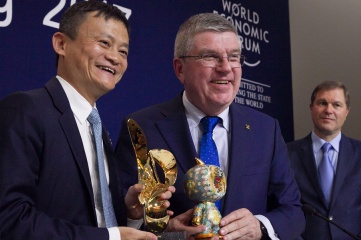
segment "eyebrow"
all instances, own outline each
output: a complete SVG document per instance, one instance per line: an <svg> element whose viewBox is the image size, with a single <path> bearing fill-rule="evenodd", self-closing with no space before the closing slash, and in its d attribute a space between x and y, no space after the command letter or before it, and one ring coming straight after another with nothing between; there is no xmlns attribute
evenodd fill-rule
<svg viewBox="0 0 361 240"><path fill-rule="evenodd" d="M215 53L219 54L219 52L213 49L205 48L201 49L200 48L200 53ZM225 52L228 54L231 53L241 53L241 50L239 49L233 49Z"/></svg>
<svg viewBox="0 0 361 240"><path fill-rule="evenodd" d="M100 34L103 36L107 38L111 39L112 42L115 42L116 39L111 35L106 33L104 34ZM123 47L127 47L125 48L129 49L129 43L123 42L122 42L120 46Z"/></svg>
<svg viewBox="0 0 361 240"><path fill-rule="evenodd" d="M316 100L316 104L317 103L325 102L334 104L336 103L343 104L345 103L342 101L337 100L335 101L330 101L330 102L323 98Z"/></svg>

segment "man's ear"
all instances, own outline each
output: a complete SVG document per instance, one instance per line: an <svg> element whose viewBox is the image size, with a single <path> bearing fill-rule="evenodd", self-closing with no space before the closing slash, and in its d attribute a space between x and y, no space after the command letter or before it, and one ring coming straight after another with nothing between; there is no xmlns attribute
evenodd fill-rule
<svg viewBox="0 0 361 240"><path fill-rule="evenodd" d="M184 78L183 71L184 63L181 59L177 58L174 58L173 63L174 70L177 77L179 79L182 84L184 84Z"/></svg>
<svg viewBox="0 0 361 240"><path fill-rule="evenodd" d="M52 38L52 42L54 50L57 54L62 56L65 55L66 39L67 38L64 34L60 32L56 32L53 36Z"/></svg>

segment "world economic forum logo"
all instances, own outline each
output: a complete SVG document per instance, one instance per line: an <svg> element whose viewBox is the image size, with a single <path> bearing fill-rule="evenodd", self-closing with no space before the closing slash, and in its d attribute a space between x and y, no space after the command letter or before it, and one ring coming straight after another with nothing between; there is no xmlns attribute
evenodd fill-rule
<svg viewBox="0 0 361 240"><path fill-rule="evenodd" d="M252 58L248 57L244 63L249 67L255 67L261 64L261 47L262 43L269 44L269 31L263 27L262 28L261 22L260 15L256 12L243 6L239 3L233 3L230 1L222 0L222 13L215 10L213 12L219 14L224 17L234 25L237 30L239 38L242 44L242 50L251 53Z"/></svg>

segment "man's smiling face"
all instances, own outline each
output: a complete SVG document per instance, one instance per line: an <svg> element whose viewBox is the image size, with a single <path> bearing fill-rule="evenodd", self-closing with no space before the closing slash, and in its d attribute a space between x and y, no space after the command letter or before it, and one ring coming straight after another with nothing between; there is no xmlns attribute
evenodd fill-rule
<svg viewBox="0 0 361 240"><path fill-rule="evenodd" d="M223 57L221 63L214 67L207 67L202 64L201 60L191 59L180 59L176 60L175 64L178 77L184 86L187 96L191 103L207 115L217 115L230 105L234 99L240 86L242 71L241 66L234 68L231 67L226 56L232 54L240 54L241 49L239 40L235 33L231 32L203 32L195 35L192 42L192 50L186 55L196 56L208 53L214 53Z"/></svg>
<svg viewBox="0 0 361 240"><path fill-rule="evenodd" d="M114 19L105 20L102 16L94 17L95 13L89 13L83 23L79 26L76 38L71 40L68 36L65 36L63 56L63 63L62 67L59 71L61 72L60 76L66 80L84 97L91 103L96 101L100 97L114 88L123 75L127 67L127 61L129 42L129 38L127 30L123 23Z"/></svg>

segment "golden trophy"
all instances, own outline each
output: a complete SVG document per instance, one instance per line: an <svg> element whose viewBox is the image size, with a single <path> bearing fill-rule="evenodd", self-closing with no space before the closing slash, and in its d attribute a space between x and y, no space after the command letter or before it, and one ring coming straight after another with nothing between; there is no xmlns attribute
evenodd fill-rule
<svg viewBox="0 0 361 240"><path fill-rule="evenodd" d="M133 119L129 119L127 123L130 136L135 153L138 170L138 182L145 187L139 196L139 202L143 205L144 213L144 222L147 229L155 233L162 233L165 229L170 218L167 214L167 209L163 205L164 201L159 201L160 195L166 191L168 187L175 183L177 176L177 170L176 161L172 153L163 149L159 149L147 150L147 143L146 138L141 128ZM158 164L164 172L165 183L162 183L159 179L156 168Z"/></svg>

